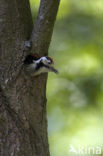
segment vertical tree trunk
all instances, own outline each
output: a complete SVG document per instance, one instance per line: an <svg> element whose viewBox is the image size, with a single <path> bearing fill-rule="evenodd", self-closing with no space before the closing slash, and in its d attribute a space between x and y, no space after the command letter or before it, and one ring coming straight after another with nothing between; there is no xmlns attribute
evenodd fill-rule
<svg viewBox="0 0 103 156"><path fill-rule="evenodd" d="M0 0L0 156L49 156L48 141L47 136L46 101L46 88L47 74L41 74L40 76L32 78L25 75L23 71L23 60L26 52L25 48L25 44L24 44L26 40L30 40L32 43L32 47L31 51L34 52L39 53L43 55L47 54L52 34L54 24L59 4L59 0L41 0L40 8L37 19L33 28L31 13L30 11L29 0L14 0L10 2L9 0Z"/></svg>

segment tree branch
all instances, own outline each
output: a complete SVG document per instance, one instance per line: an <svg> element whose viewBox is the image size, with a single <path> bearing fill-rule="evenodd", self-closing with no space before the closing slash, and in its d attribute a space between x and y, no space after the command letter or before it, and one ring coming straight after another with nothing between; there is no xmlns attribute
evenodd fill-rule
<svg viewBox="0 0 103 156"><path fill-rule="evenodd" d="M34 52L40 53L42 56L47 54L53 30L53 28L60 0L41 0L40 7L37 19L33 29L31 14L29 4L29 0L15 0L11 2L11 4L9 0L0 0L0 60L0 84L2 91L0 94L1 102L0 100L1 111L2 113L0 117L1 124L0 129L2 129L0 140L0 145L2 145L0 148L2 152L1 156L6 155L10 155L11 153L16 156L27 155L34 156L32 155L39 156L49 156L47 133L46 98L46 77L44 73L39 76L35 77L30 77L26 76L23 72L20 72L22 66L23 60L22 61L23 53L23 44L26 40L30 39L33 45L32 50ZM22 135L21 129L24 130L25 128L25 142L24 139L24 135ZM23 128L19 129L20 125ZM5 122L2 121L2 117L4 120ZM17 125L13 122L16 121ZM32 30L32 34L30 38L30 36Z"/></svg>
<svg viewBox="0 0 103 156"><path fill-rule="evenodd" d="M60 0L41 0L40 6L38 14L34 27L31 37L31 40L33 44L33 51L42 55L47 55L52 35L54 24L56 17L59 4Z"/></svg>

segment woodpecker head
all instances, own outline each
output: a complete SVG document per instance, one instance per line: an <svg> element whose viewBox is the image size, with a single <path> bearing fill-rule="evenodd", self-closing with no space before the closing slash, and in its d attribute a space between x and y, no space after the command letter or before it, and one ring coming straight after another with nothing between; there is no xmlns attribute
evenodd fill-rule
<svg viewBox="0 0 103 156"><path fill-rule="evenodd" d="M26 65L26 72L27 70L30 75L35 75L33 76L38 75L40 74L43 73L51 72L58 73L58 72L53 66L54 62L52 58L47 56L43 56L41 57L37 54L31 54L27 55L24 61L24 65Z"/></svg>
<svg viewBox="0 0 103 156"><path fill-rule="evenodd" d="M49 66L54 64L54 62L52 58L47 56L42 56L44 57L41 57L38 61L42 62L44 65L49 65Z"/></svg>

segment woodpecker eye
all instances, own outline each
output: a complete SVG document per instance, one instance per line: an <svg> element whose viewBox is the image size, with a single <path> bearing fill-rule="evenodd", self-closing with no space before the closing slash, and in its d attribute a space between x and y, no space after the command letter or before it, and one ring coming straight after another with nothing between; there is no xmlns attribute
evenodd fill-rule
<svg viewBox="0 0 103 156"><path fill-rule="evenodd" d="M48 64L52 64L53 63L49 60L48 59Z"/></svg>
<svg viewBox="0 0 103 156"><path fill-rule="evenodd" d="M54 62L52 58L48 56L46 57L48 61L48 64L54 64Z"/></svg>

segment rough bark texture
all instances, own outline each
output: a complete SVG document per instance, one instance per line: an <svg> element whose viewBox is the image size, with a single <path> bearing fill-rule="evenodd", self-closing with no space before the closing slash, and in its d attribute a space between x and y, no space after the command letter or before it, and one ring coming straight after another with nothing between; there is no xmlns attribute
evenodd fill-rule
<svg viewBox="0 0 103 156"><path fill-rule="evenodd" d="M59 4L59 0L41 0L40 8L37 19L33 29L32 19L30 10L29 1L27 0L12 0L14 1L6 0L0 0L0 156L49 156L48 142L47 135L46 107L46 88L47 74L41 74L40 76L32 78L25 75L22 68L23 64L23 60L26 53L24 43L27 40L31 40L32 44L32 48L31 51L34 52L39 53L43 55L47 54L52 34L54 24Z"/></svg>

